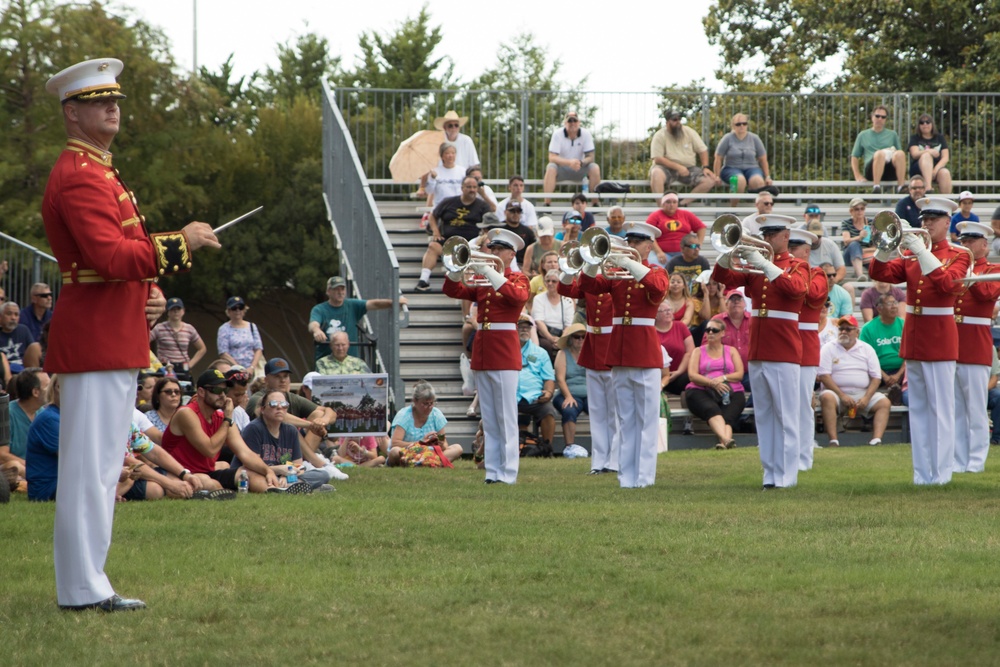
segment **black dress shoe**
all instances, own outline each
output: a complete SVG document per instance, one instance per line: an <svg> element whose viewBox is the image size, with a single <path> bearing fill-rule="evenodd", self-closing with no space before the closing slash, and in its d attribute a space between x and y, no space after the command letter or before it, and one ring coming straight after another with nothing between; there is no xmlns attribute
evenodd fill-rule
<svg viewBox="0 0 1000 667"><path fill-rule="evenodd" d="M776 488L777 487L773 484L765 484L762 486L762 490L766 491L767 490L771 490Z"/></svg>
<svg viewBox="0 0 1000 667"><path fill-rule="evenodd" d="M617 475L619 471L617 470L612 469L608 468L603 468L600 472L607 474L615 474Z"/></svg>
<svg viewBox="0 0 1000 667"><path fill-rule="evenodd" d="M605 471L598 469L592 469L586 474L591 475L599 475L603 473Z"/></svg>
<svg viewBox="0 0 1000 667"><path fill-rule="evenodd" d="M143 601L136 599L126 599L116 594L111 597L102 601L85 605L60 605L61 610L80 611L95 609L106 612L131 611L145 609L146 605Z"/></svg>

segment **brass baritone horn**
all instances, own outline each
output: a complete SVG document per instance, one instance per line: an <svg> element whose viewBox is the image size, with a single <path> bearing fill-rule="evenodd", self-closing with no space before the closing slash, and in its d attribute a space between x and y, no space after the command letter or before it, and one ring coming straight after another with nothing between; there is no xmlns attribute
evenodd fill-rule
<svg viewBox="0 0 1000 667"><path fill-rule="evenodd" d="M743 253L753 250L760 252L768 262L773 259L773 251L770 244L755 238L746 233L741 220L733 214L724 214L718 217L713 224L710 239L712 245L721 254L730 254L730 270L743 273L754 273L759 274L763 272L752 268L744 261Z"/></svg>
<svg viewBox="0 0 1000 667"><path fill-rule="evenodd" d="M492 265L497 272L503 274L505 270L503 262L499 257L485 253L473 251L468 241L461 237L456 236L447 240L442 248L442 263L449 272L463 272L463 284L469 287L488 287L492 285L482 274L477 274L473 267L477 264Z"/></svg>
<svg viewBox="0 0 1000 667"><path fill-rule="evenodd" d="M559 258L559 266L560 270L568 275L575 275L583 268L584 264L580 251L580 243L573 241L566 241L560 247L558 252Z"/></svg>
<svg viewBox="0 0 1000 667"><path fill-rule="evenodd" d="M904 223L894 211L884 210L876 214L872 224L875 248L879 251L891 252L897 251L905 233L920 234L928 251L933 247L929 232L925 229L912 227L908 223ZM900 255L905 259L916 259L915 255Z"/></svg>
<svg viewBox="0 0 1000 667"><path fill-rule="evenodd" d="M640 254L634 248L614 246L609 235L603 228L593 226L581 235L579 253L584 263L600 266L603 276L610 280L617 280L632 279L632 275L628 271L612 265L608 260L612 257L622 257L641 262Z"/></svg>

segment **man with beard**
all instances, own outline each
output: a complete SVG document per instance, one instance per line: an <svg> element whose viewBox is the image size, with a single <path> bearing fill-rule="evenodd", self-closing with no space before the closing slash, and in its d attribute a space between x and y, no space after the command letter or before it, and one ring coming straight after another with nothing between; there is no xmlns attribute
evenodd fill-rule
<svg viewBox="0 0 1000 667"><path fill-rule="evenodd" d="M679 111L670 110L665 114L666 125L654 134L651 144L651 155L654 161L650 171L650 188L653 193L662 194L668 185L677 182L687 186L692 193L707 192L721 182L709 167L709 157L708 148L697 133L689 127L682 124L682 116Z"/></svg>

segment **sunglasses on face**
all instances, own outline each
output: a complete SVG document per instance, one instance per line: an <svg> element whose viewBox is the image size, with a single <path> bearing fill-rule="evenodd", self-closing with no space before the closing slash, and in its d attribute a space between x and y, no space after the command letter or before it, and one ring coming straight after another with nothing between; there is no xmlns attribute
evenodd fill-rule
<svg viewBox="0 0 1000 667"><path fill-rule="evenodd" d="M170 389L165 389L160 392L162 396L164 394L172 396L181 394L181 390L172 388Z"/></svg>
<svg viewBox="0 0 1000 667"><path fill-rule="evenodd" d="M226 390L226 386L216 386L212 387L203 387L207 392L216 395L220 395L224 394Z"/></svg>
<svg viewBox="0 0 1000 667"><path fill-rule="evenodd" d="M237 311L241 311L245 309L245 305L239 305L231 308L229 309L232 310Z"/></svg>
<svg viewBox="0 0 1000 667"><path fill-rule="evenodd" d="M700 249L700 244L687 244L683 247L686 247L690 249Z"/></svg>
<svg viewBox="0 0 1000 667"><path fill-rule="evenodd" d="M774 202L761 202L762 207L763 206L772 207L774 206Z"/></svg>
<svg viewBox="0 0 1000 667"><path fill-rule="evenodd" d="M836 274L834 273L828 273L826 274L825 274L828 279L834 279L836 278Z"/></svg>
<svg viewBox="0 0 1000 667"><path fill-rule="evenodd" d="M575 118L574 118L567 119L566 123L578 123L579 121L579 119Z"/></svg>
<svg viewBox="0 0 1000 667"><path fill-rule="evenodd" d="M874 118L881 119L886 119L887 117L887 115L881 114L873 114Z"/></svg>
<svg viewBox="0 0 1000 667"><path fill-rule="evenodd" d="M282 400L272 400L267 403L267 405L272 408L284 409L289 407L289 402Z"/></svg>
<svg viewBox="0 0 1000 667"><path fill-rule="evenodd" d="M34 295L40 298L50 298L54 295L51 293L39 293Z"/></svg>
<svg viewBox="0 0 1000 667"><path fill-rule="evenodd" d="M929 125L933 124L931 120L920 120L918 124L921 125Z"/></svg>
<svg viewBox="0 0 1000 667"><path fill-rule="evenodd" d="M706 328L706 332L715 334L716 333L721 333L723 329L717 328Z"/></svg>
<svg viewBox="0 0 1000 667"><path fill-rule="evenodd" d="M457 123L449 123L444 126L446 129L458 128L461 126Z"/></svg>
<svg viewBox="0 0 1000 667"><path fill-rule="evenodd" d="M737 122L733 124L733 125L737 127L744 126L748 126L748 122Z"/></svg>

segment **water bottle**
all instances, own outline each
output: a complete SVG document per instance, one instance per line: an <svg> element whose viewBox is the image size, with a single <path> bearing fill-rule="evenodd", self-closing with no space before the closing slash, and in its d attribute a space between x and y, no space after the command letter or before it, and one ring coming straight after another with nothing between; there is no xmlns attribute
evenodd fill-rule
<svg viewBox="0 0 1000 667"><path fill-rule="evenodd" d="M589 181L587 177L585 177L582 183L582 193L586 195L587 194L589 194Z"/></svg>
<svg viewBox="0 0 1000 667"><path fill-rule="evenodd" d="M288 472L286 480L289 485L296 483L298 481L298 477L296 473L294 465L289 464L287 467L288 468Z"/></svg>
<svg viewBox="0 0 1000 667"><path fill-rule="evenodd" d="M731 388L730 390L723 394L722 398L721 403L723 406L727 406L730 404L731 396Z"/></svg>
<svg viewBox="0 0 1000 667"><path fill-rule="evenodd" d="M248 493L248 488L249 484L248 475L245 469L241 469L240 474L239 472L238 489L239 493Z"/></svg>
<svg viewBox="0 0 1000 667"><path fill-rule="evenodd" d="M730 176L729 181L730 193L738 193L738 175L734 174Z"/></svg>

